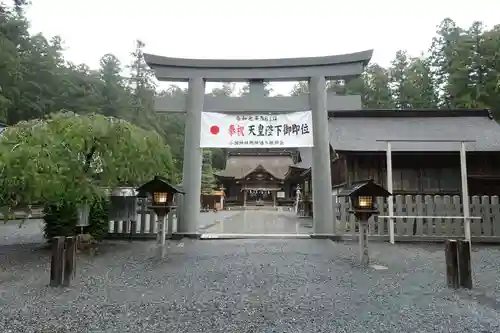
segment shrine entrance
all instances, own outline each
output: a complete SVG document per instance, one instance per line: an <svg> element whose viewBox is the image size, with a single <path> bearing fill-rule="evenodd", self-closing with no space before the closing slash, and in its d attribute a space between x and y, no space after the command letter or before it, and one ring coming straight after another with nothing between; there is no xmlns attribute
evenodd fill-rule
<svg viewBox="0 0 500 333"><path fill-rule="evenodd" d="M248 190L250 197L254 201L255 205L264 205L265 200L267 203L271 197L271 192L269 189L263 188L255 188L257 189L252 189Z"/></svg>
<svg viewBox="0 0 500 333"><path fill-rule="evenodd" d="M330 143L335 150L335 143L330 141L328 129L328 110L357 110L361 108L361 96L338 96L333 92L326 93L326 80L349 80L362 74L372 55L372 50L355 53L323 57L276 59L242 60L209 60L172 58L148 54L143 56L159 81L189 81L188 94L180 96L157 96L155 102L156 112L179 112L187 114L185 133L183 173L183 185L185 194L178 204L177 215L177 234L182 237L199 238L201 175L201 153L200 148L202 121L202 113L236 114L245 115L276 115L297 112L309 112L312 119L312 178L313 216L312 236L329 237L335 234L335 227L332 203L331 172L330 167ZM265 96L264 83L272 81L308 81L309 94L285 97L281 96L269 97ZM205 94L205 82L250 82L250 94L240 97L212 96ZM275 200L279 187L241 187L245 197L260 203L264 202L272 196ZM216 125L209 130L213 133L220 131ZM266 215L254 217L258 220L267 219ZM249 238L254 233L248 231Z"/></svg>

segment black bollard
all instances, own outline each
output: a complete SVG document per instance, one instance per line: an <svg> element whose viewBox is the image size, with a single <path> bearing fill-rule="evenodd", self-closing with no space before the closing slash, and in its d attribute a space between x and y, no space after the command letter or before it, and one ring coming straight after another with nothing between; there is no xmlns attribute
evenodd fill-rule
<svg viewBox="0 0 500 333"><path fill-rule="evenodd" d="M472 279L471 256L471 249L470 242L465 240L458 240L458 259L459 281L459 285L463 288L472 289Z"/></svg>
<svg viewBox="0 0 500 333"><path fill-rule="evenodd" d="M447 287L455 289L459 288L459 282L458 259L458 255L457 240L447 239L445 242L445 251L446 269L446 273Z"/></svg>

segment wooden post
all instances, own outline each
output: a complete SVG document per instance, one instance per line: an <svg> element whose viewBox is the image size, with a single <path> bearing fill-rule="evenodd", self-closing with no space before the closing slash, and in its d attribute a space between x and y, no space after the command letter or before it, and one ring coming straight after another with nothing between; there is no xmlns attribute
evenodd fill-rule
<svg viewBox="0 0 500 333"><path fill-rule="evenodd" d="M459 287L458 264L458 248L456 240L447 239L445 242L445 251L446 269L446 273L447 287L456 289Z"/></svg>
<svg viewBox="0 0 500 333"><path fill-rule="evenodd" d="M166 216L166 214L162 212L162 213L157 216L158 218L158 223L159 227L157 237L157 245L158 245L157 249L159 258L162 259L165 257L166 251L166 240L167 218L168 212Z"/></svg>
<svg viewBox="0 0 500 333"><path fill-rule="evenodd" d="M461 142L460 153L461 178L462 192L462 202L464 222L464 226L465 240L471 242L471 235L470 218L469 220L470 214L469 198L468 189L467 169L466 154L466 149L465 142Z"/></svg>
<svg viewBox="0 0 500 333"><path fill-rule="evenodd" d="M157 214L157 219L156 224L157 222L157 243L158 245L162 244L161 241L162 243L161 237L163 232L162 229L164 226L163 220L163 216Z"/></svg>
<svg viewBox="0 0 500 333"><path fill-rule="evenodd" d="M176 211L172 210L170 210L170 211L167 216L168 216L167 221L167 231L166 233L170 239L171 235L172 236L173 231L174 215Z"/></svg>
<svg viewBox="0 0 500 333"><path fill-rule="evenodd" d="M361 221L360 219L359 224L359 242L360 260L361 264L367 266L369 263L369 255L367 238L368 230L368 221Z"/></svg>
<svg viewBox="0 0 500 333"><path fill-rule="evenodd" d="M129 240L129 242L131 242L134 234L136 233L137 226L137 222L134 220L132 220L128 223L130 223Z"/></svg>
<svg viewBox="0 0 500 333"><path fill-rule="evenodd" d="M66 237L65 241L64 262L64 267L63 280L62 285L66 287L70 285L72 279L74 278L76 270L75 271L76 261L76 238L72 236L70 237Z"/></svg>
<svg viewBox="0 0 500 333"><path fill-rule="evenodd" d="M161 241L161 245L164 247L166 243L166 238L167 220L167 216L165 215L163 215L161 219L162 220L162 224Z"/></svg>
<svg viewBox="0 0 500 333"><path fill-rule="evenodd" d="M57 236L52 239L51 267L50 278L50 286L58 286L62 284L63 278L63 273L64 267L63 263L64 259L64 243L65 237L61 236Z"/></svg>
<svg viewBox="0 0 500 333"><path fill-rule="evenodd" d="M386 157L386 162L387 190L392 194L393 192L392 158L392 151L391 142L387 142ZM389 236L391 244L395 244L394 219L392 218L394 215L394 199L392 195L387 197L388 204L389 228Z"/></svg>
<svg viewBox="0 0 500 333"><path fill-rule="evenodd" d="M460 287L471 289L473 285L472 280L471 255L471 243L466 240L458 240L458 269L459 281Z"/></svg>

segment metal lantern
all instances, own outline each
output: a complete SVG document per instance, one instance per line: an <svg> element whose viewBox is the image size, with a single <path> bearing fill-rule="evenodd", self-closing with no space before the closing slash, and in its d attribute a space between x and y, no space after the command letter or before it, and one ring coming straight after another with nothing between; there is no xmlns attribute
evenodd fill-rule
<svg viewBox="0 0 500 333"><path fill-rule="evenodd" d="M374 183L372 179L364 181L360 181L352 184L341 192L338 196L348 196L350 199L350 203L351 209L348 211L353 214L359 222L358 226L359 230L359 255L361 264L368 265L369 261L368 240L368 220L371 216L379 213L375 203L377 197L387 197L393 195L381 186Z"/></svg>
<svg viewBox="0 0 500 333"><path fill-rule="evenodd" d="M169 202L169 196L167 192L154 192L153 195L153 204L156 205L167 205ZM173 200L173 196L171 196L172 198Z"/></svg>
<svg viewBox="0 0 500 333"><path fill-rule="evenodd" d="M110 208L109 210L110 220L119 221L135 221L137 217L137 201L136 192L134 188L128 187L119 187L114 189L111 193L110 200Z"/></svg>
<svg viewBox="0 0 500 333"><path fill-rule="evenodd" d="M354 208L359 210L360 209L370 209L374 210L376 209L375 204L374 206L375 201L373 196L356 196L352 198L351 198Z"/></svg>
<svg viewBox="0 0 500 333"><path fill-rule="evenodd" d="M144 197L151 196L153 200L150 208L154 210L157 215L162 216L169 212L173 205L174 194L183 193L181 189L176 186L171 184L164 178L159 176L155 176L152 180L144 184L137 189L138 195L140 197Z"/></svg>
<svg viewBox="0 0 500 333"><path fill-rule="evenodd" d="M350 200L351 213L352 213L362 221L367 220L372 214L378 214L378 210L376 206L376 197L387 197L391 195L386 189L381 186L376 184L371 180L360 181L352 184L337 195L340 196L348 196Z"/></svg>

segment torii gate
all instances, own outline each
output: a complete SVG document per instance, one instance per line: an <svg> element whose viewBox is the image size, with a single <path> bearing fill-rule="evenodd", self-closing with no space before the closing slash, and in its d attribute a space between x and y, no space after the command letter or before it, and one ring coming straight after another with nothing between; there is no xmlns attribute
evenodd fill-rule
<svg viewBox="0 0 500 333"><path fill-rule="evenodd" d="M189 82L188 95L156 97L154 109L158 112L174 112L187 113L184 148L183 183L185 193L181 210L182 219L178 223L177 232L185 237L198 238L197 228L200 206L202 160L200 146L201 111L215 112L268 113L276 113L312 110L313 139L312 182L314 205L313 237L329 237L335 234L335 227L332 202L329 131L328 126L328 110L356 110L361 108L361 96L338 96L330 92L326 94L326 80L352 79L361 75L372 56L372 49L356 53L321 57L245 60L195 59L172 58L148 54L144 54L144 59L154 72L157 79L161 81L178 81ZM308 81L310 93L300 96L278 97L265 97L264 92L264 81ZM250 94L241 97L205 96L205 82L250 82Z"/></svg>

